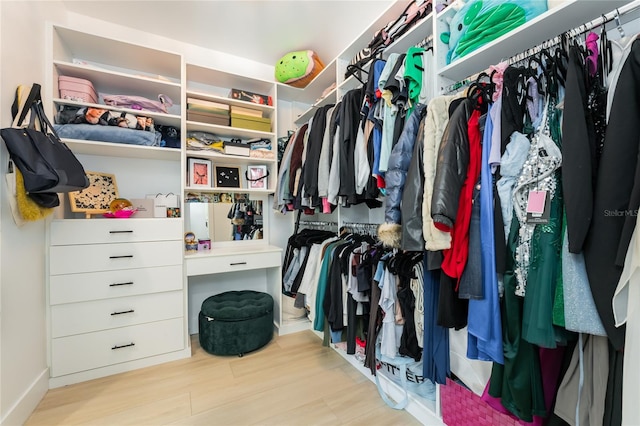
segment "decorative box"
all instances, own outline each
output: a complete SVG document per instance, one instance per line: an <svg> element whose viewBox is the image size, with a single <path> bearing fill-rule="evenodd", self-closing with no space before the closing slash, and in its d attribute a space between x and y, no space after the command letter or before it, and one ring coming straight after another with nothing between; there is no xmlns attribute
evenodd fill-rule
<svg viewBox="0 0 640 426"><path fill-rule="evenodd" d="M249 129L258 131L269 132L271 131L271 123L269 118L261 118L237 114L231 113L231 126L234 127Z"/></svg>
<svg viewBox="0 0 640 426"><path fill-rule="evenodd" d="M211 240L209 239L199 239L198 242L198 250L210 250L211 248Z"/></svg>
<svg viewBox="0 0 640 426"><path fill-rule="evenodd" d="M187 110L187 120L192 121L216 125L229 126L230 119L228 114L222 114L210 113L198 111Z"/></svg>
<svg viewBox="0 0 640 426"><path fill-rule="evenodd" d="M231 89L230 98L254 103L272 106L273 102L272 98L269 96L258 94L244 90L236 89Z"/></svg>
<svg viewBox="0 0 640 426"><path fill-rule="evenodd" d="M59 76L58 81L60 96L60 98L65 99L82 102L93 103L98 103L99 97L91 81L79 78L66 76Z"/></svg>

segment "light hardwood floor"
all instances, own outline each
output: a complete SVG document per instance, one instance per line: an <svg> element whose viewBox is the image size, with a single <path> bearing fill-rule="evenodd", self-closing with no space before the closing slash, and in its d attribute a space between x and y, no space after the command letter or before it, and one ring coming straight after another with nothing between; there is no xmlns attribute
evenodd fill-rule
<svg viewBox="0 0 640 426"><path fill-rule="evenodd" d="M50 390L27 421L26 425L273 425L416 425L421 424L407 412L393 410L382 401L373 383L365 377L333 350L322 346L321 341L311 330L274 338L266 347L242 357L218 357L207 354L198 344L197 335L192 337L192 358L186 359Z"/></svg>

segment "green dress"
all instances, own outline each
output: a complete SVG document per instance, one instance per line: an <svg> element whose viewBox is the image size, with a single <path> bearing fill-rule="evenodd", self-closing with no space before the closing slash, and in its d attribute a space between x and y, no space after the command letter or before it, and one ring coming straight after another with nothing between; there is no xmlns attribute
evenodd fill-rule
<svg viewBox="0 0 640 426"><path fill-rule="evenodd" d="M521 330L523 310L523 298L516 295L515 291L517 283L514 273L515 259L515 248L517 243L520 224L516 215L514 214L507 244L507 252L506 267L504 275L504 296L501 301L501 309L503 333L504 359L504 366L494 362L488 392L493 397L500 398L503 406L519 418L527 422L533 422L533 415L545 416L546 412L538 351L536 346L522 339Z"/></svg>

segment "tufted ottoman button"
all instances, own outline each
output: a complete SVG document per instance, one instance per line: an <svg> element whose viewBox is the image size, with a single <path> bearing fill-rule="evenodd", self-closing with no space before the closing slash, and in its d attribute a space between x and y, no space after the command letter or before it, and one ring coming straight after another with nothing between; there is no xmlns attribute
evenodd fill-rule
<svg viewBox="0 0 640 426"><path fill-rule="evenodd" d="M199 339L201 347L207 352L214 355L242 355L248 352L256 350L264 346L273 338L273 298L268 294L250 290L230 291L208 297L203 301L199 317Z"/></svg>

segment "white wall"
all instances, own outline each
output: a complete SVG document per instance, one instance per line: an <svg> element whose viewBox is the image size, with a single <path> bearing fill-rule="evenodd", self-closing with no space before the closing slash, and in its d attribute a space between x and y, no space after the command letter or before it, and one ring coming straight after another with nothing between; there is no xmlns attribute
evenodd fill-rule
<svg viewBox="0 0 640 426"><path fill-rule="evenodd" d="M23 423L48 389L48 380L45 309L45 225L43 221L28 224L20 228L16 227L11 215L5 181L8 155L3 143L0 149L1 182L0 187L0 221L1 225L0 262L3 267L0 271L1 314L0 333L2 342L0 350L0 424L14 425ZM0 58L3 65L0 84L1 104L0 126L7 127L11 124L10 108L17 85L45 81L45 20L57 17L64 18L62 5L57 1L1 1L0 6L1 13L0 38Z"/></svg>

